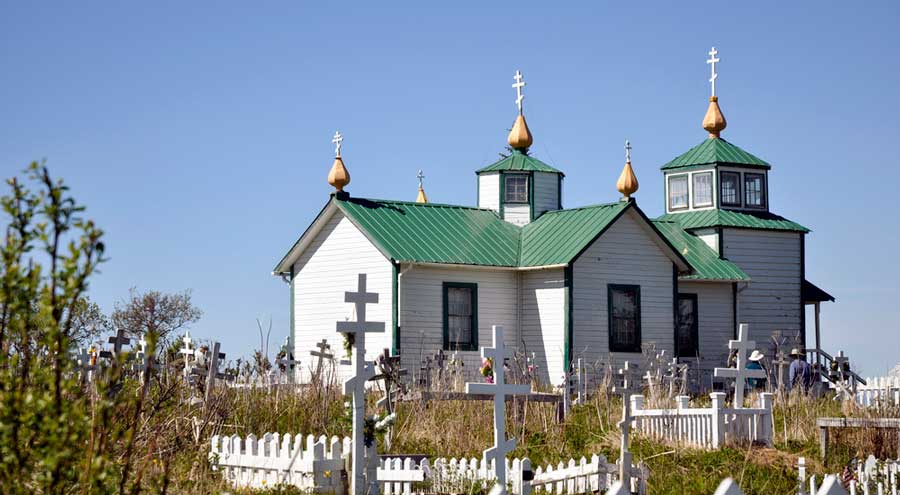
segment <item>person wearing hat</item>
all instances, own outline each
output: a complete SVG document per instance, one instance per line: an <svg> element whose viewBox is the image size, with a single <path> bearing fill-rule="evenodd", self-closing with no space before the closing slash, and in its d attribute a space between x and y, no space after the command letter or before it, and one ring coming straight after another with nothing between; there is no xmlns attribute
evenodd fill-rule
<svg viewBox="0 0 900 495"><path fill-rule="evenodd" d="M799 386L806 390L812 385L812 373L811 366L805 361L805 353L798 348L794 348L789 355L792 359L789 369L789 381L792 388Z"/></svg>
<svg viewBox="0 0 900 495"><path fill-rule="evenodd" d="M746 367L748 369L757 369L761 370L764 369L762 361L765 356L758 350L754 350L749 357ZM747 386L753 390L761 389L765 387L766 379L764 378L747 378Z"/></svg>

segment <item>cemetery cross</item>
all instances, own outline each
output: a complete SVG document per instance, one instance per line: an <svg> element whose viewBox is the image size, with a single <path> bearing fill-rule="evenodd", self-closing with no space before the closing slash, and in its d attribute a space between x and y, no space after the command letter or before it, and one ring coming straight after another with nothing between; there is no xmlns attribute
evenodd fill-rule
<svg viewBox="0 0 900 495"><path fill-rule="evenodd" d="M735 362L735 368L714 368L714 377L733 378L735 383L734 408L743 408L744 400L744 394L747 378L766 378L766 372L761 369L746 369L748 355L748 351L755 349L756 345L755 341L748 340L750 328L748 324L740 324L739 329L738 340L730 340L728 346L730 350L736 350L737 354Z"/></svg>
<svg viewBox="0 0 900 495"><path fill-rule="evenodd" d="M316 351L310 351L310 355L317 358L317 362L314 376L317 382L321 377L322 367L324 359L333 360L334 356L330 351L330 346L324 338L315 346L320 350Z"/></svg>
<svg viewBox="0 0 900 495"><path fill-rule="evenodd" d="M378 293L366 293L366 274L359 274L357 292L345 292L345 302L354 304L357 321L337 321L336 331L353 338L352 365L353 376L344 382L344 395L352 395L352 466L351 495L362 495L366 494L365 477L365 441L364 437L365 419L365 383L375 374L373 364L365 362L365 333L381 333L385 331L385 322L370 322L366 320L366 304L378 303ZM371 485L376 480L368 480Z"/></svg>
<svg viewBox="0 0 900 495"><path fill-rule="evenodd" d="M193 356L195 351L191 347L192 341L189 332L186 332L184 337L181 339L184 345L184 347L179 350L179 354L183 355L184 365L183 373L186 380L189 375L191 367L190 364L190 357Z"/></svg>
<svg viewBox="0 0 900 495"><path fill-rule="evenodd" d="M113 352L105 351L100 351L100 357L109 358L116 357L117 359L122 350L123 345L130 345L130 339L124 335L125 333L123 328L119 328L115 336L110 336L107 343L113 344Z"/></svg>
<svg viewBox="0 0 900 495"><path fill-rule="evenodd" d="M618 426L621 428L620 447L619 472L619 480L626 489L630 491L630 473L632 462L632 456L628 449L630 428L632 422L634 418L631 414L630 400L634 382L639 380L634 377L638 376L638 371L637 366L633 366L626 360L624 366L618 372L622 379L623 387L615 387L613 392L622 394L623 411L622 418Z"/></svg>
<svg viewBox="0 0 900 495"><path fill-rule="evenodd" d="M493 463L497 484L491 492L494 495L506 495L507 491L506 482L506 454L514 449L516 443L515 439L507 439L505 428L505 401L507 396L516 395L530 395L530 385L505 384L504 369L503 364L509 352L505 347L502 326L493 325L493 347L482 347L482 358L492 360L493 383L466 383L466 394L480 394L493 395L494 415L494 446L483 452L484 462L489 465Z"/></svg>

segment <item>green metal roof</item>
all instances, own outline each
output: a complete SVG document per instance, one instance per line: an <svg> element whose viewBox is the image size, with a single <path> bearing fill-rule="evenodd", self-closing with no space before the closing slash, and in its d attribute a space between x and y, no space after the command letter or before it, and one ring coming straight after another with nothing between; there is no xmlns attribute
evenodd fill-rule
<svg viewBox="0 0 900 495"><path fill-rule="evenodd" d="M517 227L500 219L493 210L430 203L424 204L408 202L364 199L351 197L346 199L335 198L336 205L387 255L396 261L517 267L518 263L519 233Z"/></svg>
<svg viewBox="0 0 900 495"><path fill-rule="evenodd" d="M668 170L715 164L734 165L765 169L771 169L770 164L759 158L743 150L737 146L721 138L709 138L661 167L662 170Z"/></svg>
<svg viewBox="0 0 900 495"><path fill-rule="evenodd" d="M520 266L542 266L568 263L574 258L594 239L619 217L631 203L621 202L571 209L546 212L533 222L521 228L522 242L520 261Z"/></svg>
<svg viewBox="0 0 900 495"><path fill-rule="evenodd" d="M501 171L524 171L556 173L564 175L562 172L533 157L524 154L518 150L514 150L510 155L490 165L476 171L476 174Z"/></svg>
<svg viewBox="0 0 900 495"><path fill-rule="evenodd" d="M654 224L657 228L669 241L688 260L695 273L680 276L679 280L747 281L751 278L732 262L719 258L718 254L702 240L684 230L677 222L670 221L654 220Z"/></svg>
<svg viewBox="0 0 900 495"><path fill-rule="evenodd" d="M718 209L671 213L661 216L658 220L678 222L685 230L713 227L727 227L800 232L807 233L809 229L785 218L768 212L760 212L738 211Z"/></svg>

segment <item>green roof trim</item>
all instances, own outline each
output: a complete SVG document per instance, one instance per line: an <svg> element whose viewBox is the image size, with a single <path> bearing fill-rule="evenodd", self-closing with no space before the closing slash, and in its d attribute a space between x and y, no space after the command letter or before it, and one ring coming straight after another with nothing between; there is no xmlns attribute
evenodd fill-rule
<svg viewBox="0 0 900 495"><path fill-rule="evenodd" d="M537 220L521 228L522 242L520 260L520 266L540 266L566 264L579 255L583 249L617 219L633 202L620 202L563 210L549 211L540 216Z"/></svg>
<svg viewBox="0 0 900 495"><path fill-rule="evenodd" d="M334 198L339 209L370 238L372 242L394 261L513 267L518 265L519 235L517 227L500 219L493 210L438 204L365 199L352 197L345 199Z"/></svg>
<svg viewBox="0 0 900 495"><path fill-rule="evenodd" d="M719 258L718 254L702 240L684 230L677 222L670 221L654 220L654 225L687 260L695 272L689 275L682 275L678 278L683 281L698 280L721 281L747 281L751 278L735 264L727 260Z"/></svg>
<svg viewBox="0 0 900 495"><path fill-rule="evenodd" d="M510 155L494 163L476 171L476 174L504 171L538 172L556 173L565 176L561 171L533 157L524 154L518 150L514 150Z"/></svg>
<svg viewBox="0 0 900 495"><path fill-rule="evenodd" d="M765 230L788 231L807 233L809 229L799 224L777 215L767 212L738 211L718 209L705 210L671 213L661 216L657 220L678 222L682 228L687 230L714 227L729 227Z"/></svg>
<svg viewBox="0 0 900 495"><path fill-rule="evenodd" d="M670 170L703 165L733 165L764 169L770 169L771 165L765 161L747 152L722 138L709 138L661 167L661 170Z"/></svg>

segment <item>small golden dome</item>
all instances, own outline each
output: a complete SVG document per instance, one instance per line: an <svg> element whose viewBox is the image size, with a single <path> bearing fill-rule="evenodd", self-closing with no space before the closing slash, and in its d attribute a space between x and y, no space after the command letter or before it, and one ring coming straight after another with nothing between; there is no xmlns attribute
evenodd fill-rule
<svg viewBox="0 0 900 495"><path fill-rule="evenodd" d="M710 133L710 138L716 138L720 137L720 132L726 128L727 124L726 120L718 104L718 100L716 96L710 96L710 103L702 124L703 128Z"/></svg>
<svg viewBox="0 0 900 495"><path fill-rule="evenodd" d="M630 154L631 148L629 141L625 142L626 161L616 185L618 191L622 194L624 199L627 199L638 190L639 184L631 164Z"/></svg>
<svg viewBox="0 0 900 495"><path fill-rule="evenodd" d="M342 192L344 187L350 183L350 175L340 156L336 156L332 167L328 176L328 183L335 188L337 192Z"/></svg>
<svg viewBox="0 0 900 495"><path fill-rule="evenodd" d="M416 203L428 203L428 200L424 190L422 186L420 185L418 190L418 194L416 199Z"/></svg>
<svg viewBox="0 0 900 495"><path fill-rule="evenodd" d="M529 148L533 143L533 139L524 117L521 112L517 117L513 126L508 136L508 144L514 149L523 150Z"/></svg>

